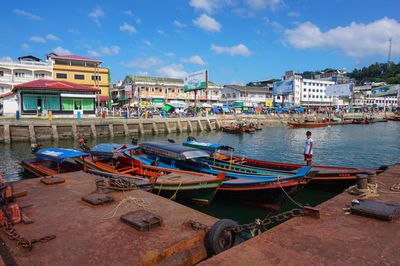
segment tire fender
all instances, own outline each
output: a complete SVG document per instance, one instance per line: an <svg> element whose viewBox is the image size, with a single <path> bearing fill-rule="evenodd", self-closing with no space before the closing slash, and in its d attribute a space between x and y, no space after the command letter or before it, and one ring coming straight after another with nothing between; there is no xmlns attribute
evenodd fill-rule
<svg viewBox="0 0 400 266"><path fill-rule="evenodd" d="M238 225L238 223L230 219L221 219L214 224L208 234L207 241L208 246L209 250L212 254L217 254L222 252L244 241L239 234L235 233L232 229Z"/></svg>

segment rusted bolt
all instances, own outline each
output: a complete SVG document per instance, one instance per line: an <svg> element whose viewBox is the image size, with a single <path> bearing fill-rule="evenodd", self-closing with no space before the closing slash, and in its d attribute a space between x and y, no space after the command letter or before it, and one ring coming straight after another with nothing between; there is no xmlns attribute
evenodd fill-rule
<svg viewBox="0 0 400 266"><path fill-rule="evenodd" d="M369 189L368 188L368 175L366 174L359 174L355 175L357 176L357 189L361 191Z"/></svg>

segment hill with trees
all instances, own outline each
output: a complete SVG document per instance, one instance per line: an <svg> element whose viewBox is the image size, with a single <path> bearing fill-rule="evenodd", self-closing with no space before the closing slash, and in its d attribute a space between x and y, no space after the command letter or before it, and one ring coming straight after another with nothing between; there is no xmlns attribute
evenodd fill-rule
<svg viewBox="0 0 400 266"><path fill-rule="evenodd" d="M392 62L390 64L386 63L378 63L372 64L368 67L364 67L361 69L355 69L351 72L346 75L351 78L355 79L357 84L362 84L366 82L386 82L389 84L400 84L400 63L396 64Z"/></svg>

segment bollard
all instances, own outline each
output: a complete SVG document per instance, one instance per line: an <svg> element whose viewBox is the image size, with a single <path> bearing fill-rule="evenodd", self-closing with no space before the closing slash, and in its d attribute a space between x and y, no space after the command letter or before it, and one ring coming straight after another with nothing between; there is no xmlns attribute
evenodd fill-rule
<svg viewBox="0 0 400 266"><path fill-rule="evenodd" d="M125 119L128 119L128 112L125 112Z"/></svg>
<svg viewBox="0 0 400 266"><path fill-rule="evenodd" d="M77 120L80 121L81 119L81 111L78 111L77 114Z"/></svg>
<svg viewBox="0 0 400 266"><path fill-rule="evenodd" d="M106 114L106 112L104 110L102 113L102 120L105 120Z"/></svg>
<svg viewBox="0 0 400 266"><path fill-rule="evenodd" d="M48 114L49 120L52 120L52 111L48 111Z"/></svg>
<svg viewBox="0 0 400 266"><path fill-rule="evenodd" d="M145 114L145 119L149 118L148 117L148 111L146 111Z"/></svg>
<svg viewBox="0 0 400 266"><path fill-rule="evenodd" d="M16 111L16 120L20 120L20 112L18 111Z"/></svg>
<svg viewBox="0 0 400 266"><path fill-rule="evenodd" d="M366 174L359 174L355 175L357 176L357 189L361 191L361 192L363 191L367 191L368 189L368 175Z"/></svg>
<svg viewBox="0 0 400 266"><path fill-rule="evenodd" d="M366 173L368 176L368 183L375 184L376 182L376 171L367 171Z"/></svg>

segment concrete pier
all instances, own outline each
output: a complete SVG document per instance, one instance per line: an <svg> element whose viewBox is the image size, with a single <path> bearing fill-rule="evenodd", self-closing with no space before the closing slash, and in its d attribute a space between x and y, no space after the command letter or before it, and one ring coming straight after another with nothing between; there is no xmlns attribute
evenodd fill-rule
<svg viewBox="0 0 400 266"><path fill-rule="evenodd" d="M200 265L368 265L400 265L400 258L398 252L400 245L400 217L390 222L346 213L344 209L357 197L344 192L318 206L322 218L316 219L305 217L297 217L283 223L243 243L217 255L201 263ZM378 192L379 196L368 199L390 204L400 205L400 165L397 166L377 176ZM389 189L396 186L398 191Z"/></svg>
<svg viewBox="0 0 400 266"><path fill-rule="evenodd" d="M207 234L201 230L196 230L184 224L189 220L194 220L206 225L212 225L216 219L170 200L142 190L134 190L122 192L113 191L107 194L115 199L114 202L98 206L90 205L80 199L87 196L96 189L95 180L98 176L80 172L59 175L67 181L57 185L43 185L38 178L24 180L14 184L15 191L27 191L27 196L17 199L17 203L25 215L35 222L28 224L18 223L15 227L18 233L28 239L40 238L49 235L56 235L55 239L45 243L37 242L30 251L16 247L16 241L10 240L2 233L3 239L17 265L103 265L107 264L116 265L193 265L208 257L204 242ZM147 232L141 232L120 221L120 216L129 212L143 209L162 217L162 225Z"/></svg>

